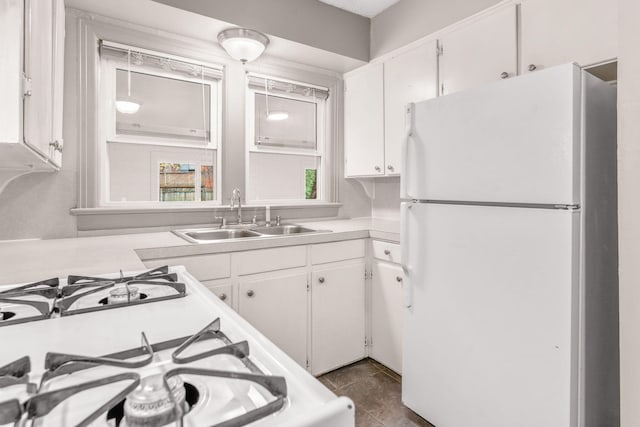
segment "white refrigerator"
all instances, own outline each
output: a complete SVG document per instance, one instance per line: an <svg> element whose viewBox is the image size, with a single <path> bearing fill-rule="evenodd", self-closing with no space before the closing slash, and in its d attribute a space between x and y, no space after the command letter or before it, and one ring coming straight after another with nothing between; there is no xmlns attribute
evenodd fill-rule
<svg viewBox="0 0 640 427"><path fill-rule="evenodd" d="M402 397L407 406L438 427L606 427L619 425L616 145L616 88L584 72L573 63L407 106L407 139L403 148L402 203L401 213L404 280L403 380Z"/></svg>

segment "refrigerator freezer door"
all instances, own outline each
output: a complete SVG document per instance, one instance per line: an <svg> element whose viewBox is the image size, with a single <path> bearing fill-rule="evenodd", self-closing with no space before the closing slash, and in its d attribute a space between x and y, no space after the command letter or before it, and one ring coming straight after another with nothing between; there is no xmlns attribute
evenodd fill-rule
<svg viewBox="0 0 640 427"><path fill-rule="evenodd" d="M402 190L404 199L547 204L579 204L580 182L580 116L581 112L580 87L581 72L577 66L569 64L415 104L413 114L406 115L410 132L405 145Z"/></svg>
<svg viewBox="0 0 640 427"><path fill-rule="evenodd" d="M575 268L579 258L576 240L580 211L406 203L402 207L403 221L407 224L402 235L404 280L410 300L405 303L403 326L403 373L402 396L406 405L435 425L445 427L509 427L574 426L577 368L574 337L578 322L575 295L578 282Z"/></svg>

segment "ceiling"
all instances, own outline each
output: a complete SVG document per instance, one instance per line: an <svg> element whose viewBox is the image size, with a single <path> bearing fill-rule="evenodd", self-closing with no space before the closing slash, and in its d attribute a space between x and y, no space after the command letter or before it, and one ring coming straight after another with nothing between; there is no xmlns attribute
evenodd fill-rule
<svg viewBox="0 0 640 427"><path fill-rule="evenodd" d="M371 18L377 15L392 5L398 2L400 0L318 0L324 3L340 8L359 15Z"/></svg>

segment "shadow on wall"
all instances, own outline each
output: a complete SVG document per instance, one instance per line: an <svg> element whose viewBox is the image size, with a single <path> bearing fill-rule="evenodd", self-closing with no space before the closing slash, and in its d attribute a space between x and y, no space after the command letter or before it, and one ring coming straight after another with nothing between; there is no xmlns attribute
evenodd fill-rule
<svg viewBox="0 0 640 427"><path fill-rule="evenodd" d="M73 237L77 236L76 218L70 214L69 210L76 206L77 199L76 190L76 171L62 171L53 173L34 173L22 176L12 181L0 195L0 240L5 240L37 238L43 239Z"/></svg>

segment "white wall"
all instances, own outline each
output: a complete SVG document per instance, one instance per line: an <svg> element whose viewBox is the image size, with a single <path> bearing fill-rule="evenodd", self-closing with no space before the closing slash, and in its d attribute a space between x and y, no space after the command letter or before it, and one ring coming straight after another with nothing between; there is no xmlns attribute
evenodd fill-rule
<svg viewBox="0 0 640 427"><path fill-rule="evenodd" d="M619 0L619 29L618 114L618 127L619 233L620 323L621 353L621 426L626 427L640 426L640 229L640 80L640 26L640 2L636 0Z"/></svg>
<svg viewBox="0 0 640 427"><path fill-rule="evenodd" d="M374 197L372 201L372 216L378 218L390 219L395 220L399 220L400 214L400 177L394 177L392 178L379 178L375 180L375 186Z"/></svg>

